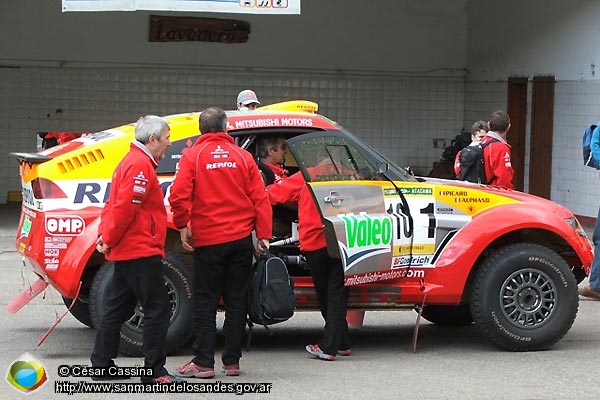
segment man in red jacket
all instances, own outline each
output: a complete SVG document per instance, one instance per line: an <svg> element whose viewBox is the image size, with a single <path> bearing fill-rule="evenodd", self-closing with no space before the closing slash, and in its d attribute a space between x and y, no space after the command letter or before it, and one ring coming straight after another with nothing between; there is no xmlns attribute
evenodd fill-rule
<svg viewBox="0 0 600 400"><path fill-rule="evenodd" d="M165 120L157 116L148 115L139 119L135 129L135 140L131 143L129 152L118 165L113 174L109 199L102 211L96 250L105 255L106 259L114 262L114 272L108 287L104 314L97 330L95 345L91 357L92 367L105 368L105 374L92 378L98 380L123 379L128 377L110 375L110 367L115 365L113 359L117 356L121 326L133 313L138 301L144 312L143 348L144 354L144 367L153 369L153 377L141 377L144 383L169 383L183 380L169 375L164 365L166 361L165 339L169 324L170 306L162 272L162 261L166 236L167 221L163 195L155 170L170 144L170 129Z"/></svg>
<svg viewBox="0 0 600 400"><path fill-rule="evenodd" d="M177 369L177 374L185 377L214 378L214 352L216 332L216 313L220 298L224 300L225 314L223 329L225 337L225 346L221 357L224 373L229 376L239 376L239 361L246 317L247 292L253 257L252 231L256 231L258 242L257 251L261 253L267 250L272 233L272 210L257 166L252 155L235 144L232 137L226 133L227 115L222 109L212 107L203 111L200 116L200 130L202 134L193 146L183 153L171 190L169 200L173 214L173 222L179 228L183 247L194 252L193 302L192 327L195 338L193 346L194 358Z"/></svg>
<svg viewBox="0 0 600 400"><path fill-rule="evenodd" d="M293 202L298 204L298 231L301 250L305 257L310 268L322 316L326 322L322 339L316 344L309 344L305 348L308 353L322 360L331 361L335 360L337 354L347 356L351 354L349 332L346 315L349 293L349 288L344 285L344 274L341 260L329 257L322 221L309 189L301 172L298 172L278 184L274 184L267 187L270 200L273 205ZM311 176L317 176L323 173L331 173L329 166L322 164L307 169Z"/></svg>
<svg viewBox="0 0 600 400"><path fill-rule="evenodd" d="M481 140L481 144L483 148L483 155L485 172L485 176L489 185L498 186L510 189L514 189L513 181L514 172L511 161L511 148L506 139L507 133L511 126L509 114L501 110L493 112L489 121L489 131Z"/></svg>

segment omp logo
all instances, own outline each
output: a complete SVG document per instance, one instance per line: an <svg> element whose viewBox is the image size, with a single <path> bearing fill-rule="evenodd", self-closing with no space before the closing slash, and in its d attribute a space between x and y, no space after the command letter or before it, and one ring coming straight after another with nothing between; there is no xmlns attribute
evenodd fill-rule
<svg viewBox="0 0 600 400"><path fill-rule="evenodd" d="M45 228L47 233L51 235L66 236L78 236L82 234L85 229L85 221L80 216L56 216L48 215L45 219Z"/></svg>
<svg viewBox="0 0 600 400"><path fill-rule="evenodd" d="M379 254L391 252L392 232L392 219L386 216L374 217L362 212L360 215L353 215L349 216L345 215L339 217L345 222L346 240L346 244L339 242L344 261L346 271L360 261Z"/></svg>

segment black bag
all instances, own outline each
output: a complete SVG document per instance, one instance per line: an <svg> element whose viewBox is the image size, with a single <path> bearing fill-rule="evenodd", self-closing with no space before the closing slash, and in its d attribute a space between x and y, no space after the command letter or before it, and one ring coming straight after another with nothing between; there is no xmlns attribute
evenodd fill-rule
<svg viewBox="0 0 600 400"><path fill-rule="evenodd" d="M248 294L248 324L251 329L253 324L259 324L265 326L285 321L291 318L294 313L294 305L295 301L293 289L293 280L289 275L285 264L282 259L271 254L261 256L253 266Z"/></svg>
<svg viewBox="0 0 600 400"><path fill-rule="evenodd" d="M481 145L477 144L477 145L468 146L462 149L459 157L460 167L458 179L475 183L486 183L485 174L483 164L483 154Z"/></svg>
<svg viewBox="0 0 600 400"><path fill-rule="evenodd" d="M499 142L494 138L482 144L470 145L463 148L460 153L459 158L460 168L458 178L460 180L483 184L487 184L487 178L485 174L485 165L483 153L483 149L493 142Z"/></svg>

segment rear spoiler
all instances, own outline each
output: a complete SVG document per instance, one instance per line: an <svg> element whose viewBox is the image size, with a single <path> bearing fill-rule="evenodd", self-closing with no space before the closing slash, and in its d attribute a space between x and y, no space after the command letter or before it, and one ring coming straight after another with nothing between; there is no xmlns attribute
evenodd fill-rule
<svg viewBox="0 0 600 400"><path fill-rule="evenodd" d="M24 162L30 164L39 164L47 161L53 158L47 155L43 155L36 153L28 153L12 152L8 154L16 158L17 158L20 164Z"/></svg>

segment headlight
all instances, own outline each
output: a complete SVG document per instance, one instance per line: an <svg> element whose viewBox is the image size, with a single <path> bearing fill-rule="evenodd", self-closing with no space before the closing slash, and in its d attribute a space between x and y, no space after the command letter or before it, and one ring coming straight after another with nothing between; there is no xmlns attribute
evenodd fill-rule
<svg viewBox="0 0 600 400"><path fill-rule="evenodd" d="M570 218L566 218L565 221L581 236L587 238L587 235L585 231L575 216Z"/></svg>

